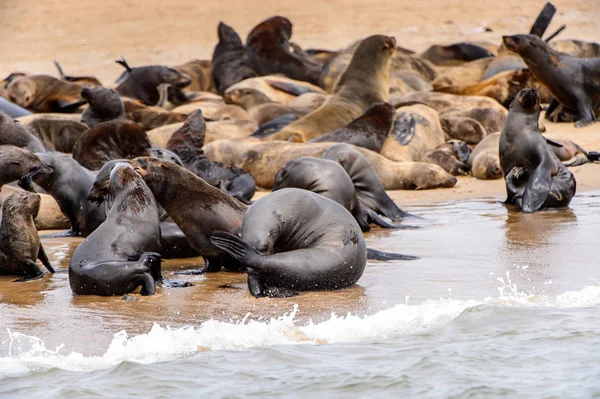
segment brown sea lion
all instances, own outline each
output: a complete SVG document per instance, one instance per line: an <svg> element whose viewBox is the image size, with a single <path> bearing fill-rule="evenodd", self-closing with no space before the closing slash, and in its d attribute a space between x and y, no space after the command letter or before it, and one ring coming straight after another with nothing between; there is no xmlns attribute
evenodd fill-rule
<svg viewBox="0 0 600 399"><path fill-rule="evenodd" d="M273 140L285 140L292 139L302 141L307 141L322 135L343 127L364 113L372 104L377 103L387 102L389 90L389 72L390 58L394 51L396 43L394 38L381 35L373 35L362 41L355 51L349 64L339 79L331 95L321 107L287 126L279 132L268 137Z"/></svg>
<svg viewBox="0 0 600 399"><path fill-rule="evenodd" d="M21 191L13 194L4 201L0 226L0 274L22 276L18 281L26 281L41 278L43 274L36 262L38 258L51 274L55 272L48 259L39 238L34 222L40 207L40 195Z"/></svg>
<svg viewBox="0 0 600 399"><path fill-rule="evenodd" d="M411 105L415 103L420 103L425 104L435 109L439 112L460 109L467 110L473 108L491 108L505 115L507 114L507 110L500 104L492 98L480 96L465 96L450 94L435 92L414 92L410 93L400 94L395 93L390 95L389 102L396 108L402 105Z"/></svg>
<svg viewBox="0 0 600 399"><path fill-rule="evenodd" d="M457 86L472 85L481 81L486 69L495 58L493 57L489 57L473 61L467 62L461 65L445 67L437 67L438 72L438 76L431 82L433 87Z"/></svg>
<svg viewBox="0 0 600 399"><path fill-rule="evenodd" d="M451 118L470 118L480 123L485 130L485 135L491 133L500 131L504 124L507 115L492 108L482 107L473 107L475 108L463 109L457 109L440 112L440 120ZM481 140L477 140L474 144L478 143Z"/></svg>
<svg viewBox="0 0 600 399"><path fill-rule="evenodd" d="M93 88L83 88L80 95L89 103L81 116L81 121L91 128L99 123L117 120L125 119L126 115L124 106L122 101L118 94L112 89L100 86Z"/></svg>
<svg viewBox="0 0 600 399"><path fill-rule="evenodd" d="M131 159L139 156L148 155L152 146L148 137L144 129L134 122L124 120L100 123L87 131L78 139L73 148L73 158L84 167L91 170L98 170L108 161L115 159Z"/></svg>
<svg viewBox="0 0 600 399"><path fill-rule="evenodd" d="M332 143L294 143L279 141L264 141L253 139L243 140L220 140L209 144L204 147L205 153L209 159L240 168L250 173L260 187L271 188L277 173L285 163L292 159L303 156L319 157L330 147ZM394 162L372 151L356 147L360 152L368 159L375 169L385 188L389 190L398 189L423 189L455 186L456 178L450 175L439 166L427 163L413 162Z"/></svg>
<svg viewBox="0 0 600 399"><path fill-rule="evenodd" d="M0 110L0 145L12 145L25 148L32 152L43 152L45 149L41 141L35 136L28 131L20 124L7 114Z"/></svg>
<svg viewBox="0 0 600 399"><path fill-rule="evenodd" d="M511 50L519 54L533 74L551 93L554 99L549 106L547 113L551 113L554 108L560 104L578 115L575 127L582 127L595 122L596 114L600 114L600 58L578 58L557 51L549 47L545 41L534 35L503 36L503 43Z"/></svg>
<svg viewBox="0 0 600 399"><path fill-rule="evenodd" d="M450 140L424 155L422 161L427 162L434 163L440 166L449 173L456 176L469 174L470 168L466 162L467 162L471 153L471 150L467 143L459 140Z"/></svg>
<svg viewBox="0 0 600 399"><path fill-rule="evenodd" d="M516 97L511 105L508 117L500 136L499 149L500 163L505 179L507 194L506 204L515 204L525 213L533 213L545 208L567 207L576 192L576 182L573 175L558 159L554 153L548 147L546 140L539 130L538 123L541 109L540 104L540 98L535 89L524 89Z"/></svg>
<svg viewBox="0 0 600 399"><path fill-rule="evenodd" d="M464 141L470 144L477 144L488 134L484 126L475 119L458 115L455 116L451 114L440 114L440 120L445 136L448 140L455 139Z"/></svg>
<svg viewBox="0 0 600 399"><path fill-rule="evenodd" d="M209 184L222 188L227 194L235 196L239 200L247 204L254 195L256 190L256 186L252 177L242 170L238 168L227 166L217 162L210 161L205 155L203 150L206 126L204 120L201 110L197 110L191 114L181 128L174 132L167 144L166 148L178 155L186 168L190 170ZM231 188L234 192L226 191Z"/></svg>
<svg viewBox="0 0 600 399"><path fill-rule="evenodd" d="M98 87L102 86L101 82L96 78L92 76L73 76L65 75L61 66L55 59L54 63L59 73L60 79L69 82L77 84L83 87Z"/></svg>
<svg viewBox="0 0 600 399"><path fill-rule="evenodd" d="M87 126L79 122L67 119L50 117L40 117L23 124L28 131L40 140L46 149L53 151L57 151L65 153L71 153L75 142L88 130Z"/></svg>
<svg viewBox="0 0 600 399"><path fill-rule="evenodd" d="M137 99L147 105L156 105L160 97L158 90L158 86L163 83L167 83L174 87L181 89L187 87L191 82L190 77L172 68L159 65L155 65L131 68L123 58L122 60L115 61L126 69L115 83L119 86L114 90L121 96Z"/></svg>
<svg viewBox="0 0 600 399"><path fill-rule="evenodd" d="M569 54L575 57L582 58L596 58L600 57L600 44L598 43L579 40L568 40L559 40L551 41L549 44L553 49L560 52Z"/></svg>
<svg viewBox="0 0 600 399"><path fill-rule="evenodd" d="M55 200L49 194L39 194L41 199L40 209L34 221L38 230L64 230L69 228L70 224L68 219L61 211ZM21 188L5 185L0 192L0 203L2 203L6 198L14 193L23 191ZM0 208L0 214L1 212L1 206Z"/></svg>
<svg viewBox="0 0 600 399"><path fill-rule="evenodd" d="M420 104L398 108L395 112L393 123L391 130L387 136L381 150L381 155L391 160L400 162L407 161L421 161L425 154L441 145L445 142L444 133L436 110L426 105Z"/></svg>
<svg viewBox="0 0 600 399"><path fill-rule="evenodd" d="M394 109L389 103L376 103L371 107L360 117L355 119L343 128L334 131L318 137L309 142L342 142L365 148L378 153L382 151L382 149L394 122Z"/></svg>
<svg viewBox="0 0 600 399"><path fill-rule="evenodd" d="M297 55L290 51L290 46L289 41L292 34L292 24L288 19L280 16L275 16L265 20L252 29L247 38L246 43L249 65L260 75L268 75L281 73L292 79L309 82L318 86L321 69L321 65L313 62L307 58Z"/></svg>
<svg viewBox="0 0 600 399"><path fill-rule="evenodd" d="M311 93L326 95L325 91L319 87L310 83L291 79L283 76L275 75L268 75L270 76L257 77L243 80L229 87L227 92L239 89L244 89L248 88L260 91L270 99L278 103L287 104L301 95Z"/></svg>
<svg viewBox="0 0 600 399"><path fill-rule="evenodd" d="M215 85L212 77L211 66L211 60L198 60L196 59L171 67L175 70L191 78L191 83L182 89L187 92L190 91L212 92L216 92Z"/></svg>
<svg viewBox="0 0 600 399"><path fill-rule="evenodd" d="M81 86L74 83L63 81L47 75L36 75L32 76L24 76L18 77L11 81L7 88L8 96L9 100L23 107L35 112L64 112L69 113L74 111L86 102L81 99Z"/></svg>
<svg viewBox="0 0 600 399"><path fill-rule="evenodd" d="M597 162L600 158L600 152L594 151L586 151L579 145L573 141L568 139L560 138L553 136L548 142L549 148L553 151L557 158L567 166L578 166L590 162ZM558 146L554 143L560 144Z"/></svg>
<svg viewBox="0 0 600 399"><path fill-rule="evenodd" d="M258 73L250 66L247 51L238 34L229 26L220 21L218 28L218 35L219 41L213 52L211 73L218 94L222 94L230 87L236 83L250 78L257 77Z"/></svg>
<svg viewBox="0 0 600 399"><path fill-rule="evenodd" d="M37 175L41 173L48 173L51 171L49 165L40 160L36 155L29 150L11 145L0 145L0 191L3 185L16 181Z"/></svg>
<svg viewBox="0 0 600 399"><path fill-rule="evenodd" d="M499 144L500 132L496 132L486 136L473 150L470 155L468 161L473 177L483 180L493 180L502 178L503 175L499 160Z"/></svg>

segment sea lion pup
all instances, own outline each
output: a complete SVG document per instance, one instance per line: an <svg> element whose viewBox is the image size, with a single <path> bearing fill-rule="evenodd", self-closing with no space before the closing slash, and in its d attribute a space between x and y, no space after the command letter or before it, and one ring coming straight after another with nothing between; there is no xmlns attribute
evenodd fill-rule
<svg viewBox="0 0 600 399"><path fill-rule="evenodd" d="M11 117L3 111L0 111L0 145L13 145L19 147L25 148L32 152L44 152L45 148L40 140L28 131Z"/></svg>
<svg viewBox="0 0 600 399"><path fill-rule="evenodd" d="M80 95L82 87L74 83L63 81L47 75L35 75L33 76L20 76L11 81L7 88L9 100L25 108L38 113L50 112L67 113L73 112L82 105L85 104Z"/></svg>
<svg viewBox="0 0 600 399"><path fill-rule="evenodd" d="M341 143L332 145L322 154L321 158L331 160L339 163L344 169L352 181L355 189L357 198L360 203L362 208L380 215L384 215L392 220L401 220L412 215L399 208L386 192L373 166L366 157L355 148L349 144Z"/></svg>
<svg viewBox="0 0 600 399"><path fill-rule="evenodd" d="M167 144L167 149L178 155L186 168L190 170L209 184L213 186L218 186L226 190L231 187L233 191L223 191L230 195L237 195L237 199L245 203L251 200L256 190L254 179L241 169L224 165L220 163L210 161L204 153L203 149L206 126L204 120L201 110L195 110L188 118L182 127L173 133Z"/></svg>
<svg viewBox="0 0 600 399"><path fill-rule="evenodd" d="M50 273L56 272L49 262L39 238L37 229L34 223L34 219L39 211L40 205L40 195L19 191L11 195L4 201L2 216L0 224L0 275L12 275L23 276L17 281L21 282L41 278L43 273L35 262L38 258Z"/></svg>
<svg viewBox="0 0 600 399"><path fill-rule="evenodd" d="M27 190L32 190L31 180L41 187L55 199L61 210L68 218L71 224L71 231L67 233L72 236L89 236L106 218L106 211L88 200L88 195L96 176L69 156L53 153L36 153L35 155L43 162L50 166L47 171L22 179L20 185Z"/></svg>
<svg viewBox="0 0 600 399"><path fill-rule="evenodd" d="M170 67L155 65L131 68L125 60L123 59L115 61L127 70L114 82L119 85L115 90L121 96L137 99L148 105L155 105L159 99L158 86L163 83L167 83L177 88L182 89L191 83L191 79L187 76Z"/></svg>
<svg viewBox="0 0 600 399"><path fill-rule="evenodd" d="M263 93L258 90L250 88L245 88L227 91L223 96L225 103L238 105L245 109L248 113L250 118L257 121L260 126L284 114L293 114L299 117L306 115L316 108L308 107L293 106L288 104L283 104L273 101Z"/></svg>
<svg viewBox="0 0 600 399"><path fill-rule="evenodd" d="M51 170L49 165L39 159L35 154L28 150L11 145L0 145L0 191L3 185L16 181L32 177L42 173L49 173Z"/></svg>
<svg viewBox="0 0 600 399"><path fill-rule="evenodd" d="M248 61L251 67L260 75L266 75L282 73L292 79L306 81L318 86L321 67L319 64L315 63L308 59L297 55L290 51L290 45L289 41L292 35L292 24L288 19L281 16L274 16L263 21L253 28L249 34L246 41L246 47L248 55Z"/></svg>
<svg viewBox="0 0 600 399"><path fill-rule="evenodd" d="M182 89L186 92L193 92L197 91L204 92L210 92L215 93L216 91L213 79L211 73L211 60L201 60L195 59L173 67L172 68L191 78L190 84Z"/></svg>
<svg viewBox="0 0 600 399"><path fill-rule="evenodd" d="M89 128L85 125L77 121L51 116L41 116L30 121L22 123L27 130L41 141L47 150L63 152L64 153L71 153L75 143Z"/></svg>
<svg viewBox="0 0 600 399"><path fill-rule="evenodd" d="M377 103L372 106L360 117L355 119L343 128L334 131L310 140L310 142L342 142L365 148L378 153L381 152L387 137L392 127L394 120L394 109L389 103Z"/></svg>
<svg viewBox="0 0 600 399"><path fill-rule="evenodd" d="M565 164L565 166L578 166L590 162L596 162L600 160L600 152L584 150L581 146L571 140L560 138L555 138L549 139L546 137L550 149L552 150L559 160Z"/></svg>
<svg viewBox="0 0 600 399"><path fill-rule="evenodd" d="M469 157L468 164L470 166L473 177L483 180L493 180L502 178L503 174L499 160L499 148L500 132L496 132L486 136L472 151Z"/></svg>
<svg viewBox="0 0 600 399"><path fill-rule="evenodd" d="M246 79L259 76L257 72L253 70L249 63L247 51L238 34L229 26L220 21L217 29L219 41L213 52L211 73L218 94L222 95L227 89L236 83Z"/></svg>
<svg viewBox="0 0 600 399"><path fill-rule="evenodd" d="M0 86L0 110L6 113L13 118L18 118L24 116L32 115L32 112L22 107L7 100L4 96L2 92L2 88ZM7 97L8 97L8 93L4 93Z"/></svg>
<svg viewBox="0 0 600 399"><path fill-rule="evenodd" d="M576 190L576 182L572 173L563 165L549 148L539 129L538 122L541 108L539 95L535 89L524 89L517 96L511 105L505 126L501 133L499 145L500 164L505 177L507 193L506 204L517 204L524 214L538 211L543 208L568 206Z"/></svg>
<svg viewBox="0 0 600 399"><path fill-rule="evenodd" d="M469 174L470 168L466 163L468 160L471 153L471 149L466 142L458 140L450 140L429 152L423 157L423 161L434 163L440 166L449 173L455 176Z"/></svg>
<svg viewBox="0 0 600 399"><path fill-rule="evenodd" d="M578 117L575 127L582 127L595 122L596 114L600 113L600 58L577 58L557 51L549 47L545 41L534 35L503 36L503 43L511 50L519 54L533 74L552 94L553 100L547 110L548 115L559 104L576 113Z"/></svg>
<svg viewBox="0 0 600 399"><path fill-rule="evenodd" d="M203 256L206 263L204 271L219 271L223 266L231 270L239 270L242 266L225 252L211 244L209 239L214 231L227 231L235 234L241 229L243 218L247 208L244 204L207 183L192 172L171 162L149 157L140 157L129 162L142 177L158 202L186 236L191 246ZM102 196L103 187L107 185L100 175L107 175L100 171L92 189L91 196L96 197Z"/></svg>
<svg viewBox="0 0 600 399"><path fill-rule="evenodd" d="M296 295L298 291L319 290L333 290L348 287L356 283L363 274L367 260L367 251L365 241L359 226L353 217L344 207L329 199L306 190L290 188L274 192L258 200L248 208L241 230L241 238L230 232L213 232L209 242L227 253L248 269L248 284L251 294L256 297L287 297Z"/></svg>
<svg viewBox="0 0 600 399"><path fill-rule="evenodd" d="M444 133L436 110L424 104L416 104L409 106L405 106L398 108L395 112L391 131L386 136L381 151L381 155L391 160L400 162L409 161L421 161L426 153L436 148L445 142Z"/></svg>
<svg viewBox="0 0 600 399"><path fill-rule="evenodd" d="M160 235L158 211L152 194L142 179L128 163L118 163L112 170L110 174L109 192L113 203L105 221L79 245L73 253L69 266L69 280L72 291L77 295L100 295L104 296L123 295L131 292L141 285L141 295L153 295L155 291L155 283L161 279L161 256L156 252L160 247Z"/></svg>
<svg viewBox="0 0 600 399"><path fill-rule="evenodd" d="M287 126L278 133L269 137L273 140L284 140L293 139L297 141L307 141L336 130L342 128L356 118L363 114L372 104L377 103L387 102L389 91L389 77L390 59L395 49L396 42L395 38L381 35L374 35L363 40L356 49L348 66L338 80L331 95L321 107Z"/></svg>
<svg viewBox="0 0 600 399"><path fill-rule="evenodd" d="M495 55L487 49L475 43L463 42L444 46L442 45L432 45L424 52L419 55L437 66L450 66L463 64L463 63L489 57L494 57Z"/></svg>
<svg viewBox="0 0 600 399"><path fill-rule="evenodd" d="M126 118L124 105L119 95L112 89L100 86L92 88L83 88L80 95L88 102L88 106L83 112L81 116L81 122L92 128L99 123L115 120L121 120Z"/></svg>
<svg viewBox="0 0 600 399"><path fill-rule="evenodd" d="M71 76L65 75L61 66L55 59L54 63L58 71L61 80L69 82L78 84L82 87L97 87L102 86L101 82L97 78L90 76Z"/></svg>
<svg viewBox="0 0 600 399"><path fill-rule="evenodd" d="M91 170L98 170L108 161L115 159L131 159L139 156L148 155L152 146L148 137L144 129L137 124L131 121L122 120L101 123L91 128L78 139L73 148L72 154L74 159L84 167Z"/></svg>

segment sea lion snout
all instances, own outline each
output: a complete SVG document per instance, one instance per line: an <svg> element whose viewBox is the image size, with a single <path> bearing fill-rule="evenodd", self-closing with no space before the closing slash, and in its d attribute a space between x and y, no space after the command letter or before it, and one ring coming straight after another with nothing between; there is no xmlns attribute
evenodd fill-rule
<svg viewBox="0 0 600 399"><path fill-rule="evenodd" d="M514 101L519 103L524 110L532 111L537 112L540 110L540 98L539 94L536 89L532 88L527 88L520 91L516 96Z"/></svg>
<svg viewBox="0 0 600 399"><path fill-rule="evenodd" d="M384 42L384 49L390 49L395 50L396 46L396 41L395 37L388 36L390 37L386 37L386 39Z"/></svg>

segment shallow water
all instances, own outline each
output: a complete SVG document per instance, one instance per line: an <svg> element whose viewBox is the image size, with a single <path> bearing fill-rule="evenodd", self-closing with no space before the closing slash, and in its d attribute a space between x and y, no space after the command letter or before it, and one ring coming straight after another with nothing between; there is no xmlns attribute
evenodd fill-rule
<svg viewBox="0 0 600 399"><path fill-rule="evenodd" d="M153 397L242 397L311 397L320 392L327 397L394 397L413 395L432 397L585 397L600 396L600 273L596 262L600 254L596 236L600 225L600 193L578 194L568 210L522 215L506 208L497 199L464 201L407 207L408 211L428 219L419 230L376 230L366 235L369 247L420 256L421 260L406 262L370 262L359 284L346 290L303 294L289 299L255 299L247 292L244 274L222 273L203 276L176 276L196 284L188 289L161 289L152 297L133 296L137 301L108 298L71 296L66 270L69 256L80 239L44 239L45 248L60 273L20 285L7 278L0 278L0 396L75 397L128 397L142 394ZM200 259L166 261L166 276L179 269L201 265Z"/></svg>

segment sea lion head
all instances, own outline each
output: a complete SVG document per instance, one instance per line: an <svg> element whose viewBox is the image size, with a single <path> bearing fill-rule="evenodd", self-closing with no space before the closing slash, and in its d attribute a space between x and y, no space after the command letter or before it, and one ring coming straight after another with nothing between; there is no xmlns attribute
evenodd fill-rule
<svg viewBox="0 0 600 399"><path fill-rule="evenodd" d="M159 82L166 83L178 88L183 88L191 84L191 78L187 75L172 68L168 67L162 67L159 72Z"/></svg>
<svg viewBox="0 0 600 399"><path fill-rule="evenodd" d="M247 110L257 105L264 104L272 102L270 98L260 91L252 88L241 88L228 91L223 94L223 98L226 104L238 105Z"/></svg>
<svg viewBox="0 0 600 399"><path fill-rule="evenodd" d="M105 197L111 194L110 185L110 176L114 168L117 164L127 162L127 160L119 159L115 160L112 160L104 164L97 174L94 182L91 188L87 199L99 205L104 202Z"/></svg>
<svg viewBox="0 0 600 399"><path fill-rule="evenodd" d="M519 34L517 35L507 36L503 36L503 42L507 49L522 56L526 58L535 52L539 52L540 48L544 50L548 48L546 42L538 36L529 34Z"/></svg>
<svg viewBox="0 0 600 399"><path fill-rule="evenodd" d="M152 203L154 200L143 179L129 163L125 162L116 163L110 173L109 184L109 196L118 199L114 202L119 203L119 211L123 211L127 210L134 213L139 213L143 208Z"/></svg>
<svg viewBox="0 0 600 399"><path fill-rule="evenodd" d="M19 162L29 165L29 169L22 177L17 184L23 189L31 192L35 192L31 181L34 180L39 184L38 182L50 185L55 181L54 169L52 156L45 153L32 153L29 151L23 151L22 157Z"/></svg>
<svg viewBox="0 0 600 399"><path fill-rule="evenodd" d="M396 47L396 40L394 37L382 35L373 35L365 39L360 43L355 51L354 55L361 57L370 57L378 53L374 51L377 51L382 54L385 54L389 57L391 57L395 51Z"/></svg>
<svg viewBox="0 0 600 399"><path fill-rule="evenodd" d="M125 109L122 101L119 95L112 89L100 86L91 88L86 87L81 90L81 97L86 100L95 113L103 117L115 116L119 116L125 113Z"/></svg>
<svg viewBox="0 0 600 399"><path fill-rule="evenodd" d="M3 217L11 218L16 216L37 218L37 216L41 202L41 197L37 194L24 191L17 191L6 199L2 207L3 211Z"/></svg>
<svg viewBox="0 0 600 399"><path fill-rule="evenodd" d="M510 110L520 111L526 114L532 115L539 114L541 110L541 102L539 94L536 89L532 88L527 88L521 90L515 97L510 106Z"/></svg>
<svg viewBox="0 0 600 399"><path fill-rule="evenodd" d="M473 164L472 169L472 175L478 179L488 180L492 180L502 178L503 174L502 170L500 166L498 157L494 156L490 154L481 154L476 160Z"/></svg>
<svg viewBox="0 0 600 399"><path fill-rule="evenodd" d="M32 104L35 95L36 87L34 81L29 78L24 76L20 76L12 80L8 85L7 90L10 101L22 107L27 108Z"/></svg>
<svg viewBox="0 0 600 399"><path fill-rule="evenodd" d="M458 158L461 162L467 162L471 153L471 149L466 142L459 140L450 140L446 143L450 144L452 149L456 154Z"/></svg>

